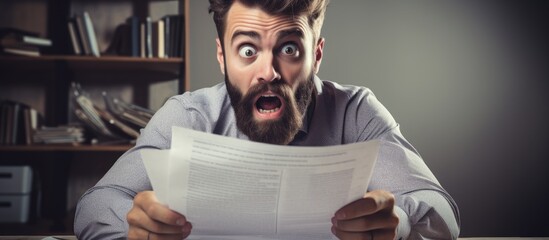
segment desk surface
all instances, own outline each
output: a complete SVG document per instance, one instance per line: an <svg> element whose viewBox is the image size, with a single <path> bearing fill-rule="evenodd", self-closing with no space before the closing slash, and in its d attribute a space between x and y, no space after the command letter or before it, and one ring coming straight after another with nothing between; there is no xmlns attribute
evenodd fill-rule
<svg viewBox="0 0 549 240"><path fill-rule="evenodd" d="M76 240L76 236L0 236L0 240ZM477 238L471 237L473 238L458 238L458 240L549 240L549 237L524 238L516 237L485 237Z"/></svg>
<svg viewBox="0 0 549 240"><path fill-rule="evenodd" d="M75 236L0 236L0 240L77 240Z"/></svg>
<svg viewBox="0 0 549 240"><path fill-rule="evenodd" d="M478 238L472 237L470 238L458 238L458 240L549 240L549 237L482 237Z"/></svg>

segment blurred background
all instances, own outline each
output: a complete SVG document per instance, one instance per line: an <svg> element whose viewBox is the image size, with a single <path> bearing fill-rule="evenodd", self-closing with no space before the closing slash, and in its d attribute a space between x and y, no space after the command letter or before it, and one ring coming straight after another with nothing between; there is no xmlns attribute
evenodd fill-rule
<svg viewBox="0 0 549 240"><path fill-rule="evenodd" d="M371 89L401 125L402 132L419 151L427 164L459 205L461 216L461 236L549 236L549 106L549 5L547 1L501 1L493 0L471 1L379 1L347 0L332 1L328 9L322 33L326 40L323 62L319 74L320 78L341 83L365 86ZM215 56L215 27L207 11L208 1L190 1L191 90L214 85L223 80Z"/></svg>

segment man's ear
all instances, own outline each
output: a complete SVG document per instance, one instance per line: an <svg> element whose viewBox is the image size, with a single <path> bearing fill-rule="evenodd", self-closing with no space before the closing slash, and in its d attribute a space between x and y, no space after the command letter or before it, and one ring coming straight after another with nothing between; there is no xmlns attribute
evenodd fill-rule
<svg viewBox="0 0 549 240"><path fill-rule="evenodd" d="M220 71L221 71L224 76L225 74L225 65L224 61L223 48L221 43L219 39L220 38L216 38L217 54L217 59L220 66Z"/></svg>
<svg viewBox="0 0 549 240"><path fill-rule="evenodd" d="M323 50L325 39L320 37L316 44L315 49L314 71L316 75L317 74L319 70L320 65L322 60L323 54Z"/></svg>

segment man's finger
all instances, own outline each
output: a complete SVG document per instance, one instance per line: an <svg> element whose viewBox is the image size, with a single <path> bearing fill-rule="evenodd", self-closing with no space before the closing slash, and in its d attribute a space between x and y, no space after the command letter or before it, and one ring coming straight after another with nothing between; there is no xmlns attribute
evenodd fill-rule
<svg viewBox="0 0 549 240"><path fill-rule="evenodd" d="M192 224L189 222L187 222L183 227L183 234L182 239L183 239L187 238L190 234L192 229Z"/></svg>
<svg viewBox="0 0 549 240"><path fill-rule="evenodd" d="M165 206L159 203L156 197L152 191L144 191L146 192L141 192L136 195L134 202L140 205L144 212L151 218L157 221L170 225L183 226L187 222L185 217L183 215L179 214Z"/></svg>
<svg viewBox="0 0 549 240"><path fill-rule="evenodd" d="M392 211L394 204L394 196L390 193L386 191L378 190L367 192L363 198L350 203L338 210L335 214L336 219L341 220L349 219L353 219L362 216L370 215L381 210Z"/></svg>
<svg viewBox="0 0 549 240"><path fill-rule="evenodd" d="M351 232L358 232L369 231L379 229L388 229L397 228L399 221L398 216L392 212L381 211L374 214L348 220L338 220L334 217L332 220L333 225L339 230Z"/></svg>
<svg viewBox="0 0 549 240"><path fill-rule="evenodd" d="M180 240L185 238L183 234L184 233L176 234L162 234L150 233L150 235L145 239L150 240Z"/></svg>
<svg viewBox="0 0 549 240"><path fill-rule="evenodd" d="M332 228L332 232L338 239L345 240L380 240L392 240L394 239L396 235L396 231L386 229L380 230L376 230L364 232L347 232L339 230Z"/></svg>
<svg viewBox="0 0 549 240"><path fill-rule="evenodd" d="M150 232L146 230L141 228L130 228L128 232L127 239L129 240L146 239L147 239L149 233Z"/></svg>
<svg viewBox="0 0 549 240"><path fill-rule="evenodd" d="M183 226L173 225L166 224L155 220L151 218L143 211L132 211L128 213L127 218L129 224L145 230L149 232L164 234L180 234L184 232Z"/></svg>
<svg viewBox="0 0 549 240"><path fill-rule="evenodd" d="M334 227L332 227L332 232L338 239L345 240L372 240L372 232L348 232L340 230Z"/></svg>
<svg viewBox="0 0 549 240"><path fill-rule="evenodd" d="M383 230L379 230L373 231L373 238L377 240L391 240L395 239L396 235L396 230L385 229Z"/></svg>

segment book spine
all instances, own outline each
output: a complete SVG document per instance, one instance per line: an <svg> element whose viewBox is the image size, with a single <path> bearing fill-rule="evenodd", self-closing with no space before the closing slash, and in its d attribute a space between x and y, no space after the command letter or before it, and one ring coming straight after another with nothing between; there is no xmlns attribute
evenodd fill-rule
<svg viewBox="0 0 549 240"><path fill-rule="evenodd" d="M151 18L149 17L147 17L145 21L145 43L146 53L146 57L151 58L153 57L152 40L152 25Z"/></svg>
<svg viewBox="0 0 549 240"><path fill-rule="evenodd" d="M178 24L177 19L173 16L171 16L170 19L171 24L170 27L171 34L170 35L170 44L169 53L170 57L177 57L175 47L176 49L176 41Z"/></svg>
<svg viewBox="0 0 549 240"><path fill-rule="evenodd" d="M24 43L29 44L40 46L51 46L52 44L51 40L49 39L37 37L27 36L23 36L22 39Z"/></svg>
<svg viewBox="0 0 549 240"><path fill-rule="evenodd" d="M4 49L0 48L3 52L16 55L32 56L35 57L40 56L40 53L38 49L29 49L13 48L9 48L5 47Z"/></svg>
<svg viewBox="0 0 549 240"><path fill-rule="evenodd" d="M3 102L0 106L0 145L4 145L7 132L6 130L7 128L7 120L8 116L7 109L7 103Z"/></svg>
<svg viewBox="0 0 549 240"><path fill-rule="evenodd" d="M179 15L179 19L178 38L177 47L178 49L177 54L179 57L183 57L184 55L185 36L185 30L184 32L185 26L185 19L183 15Z"/></svg>
<svg viewBox="0 0 549 240"><path fill-rule="evenodd" d="M146 32L145 28L145 25L146 24L142 23L140 25L140 57L145 58L146 56L146 49L145 44L146 46L145 39Z"/></svg>
<svg viewBox="0 0 549 240"><path fill-rule="evenodd" d="M171 22L169 17L165 17L163 18L165 27L164 28L165 32L164 33L164 49L165 57L171 57L170 52L170 48L171 30Z"/></svg>
<svg viewBox="0 0 549 240"><path fill-rule="evenodd" d="M86 55L91 55L91 50L88 35L87 37L87 33L85 30L85 25L82 16L79 15L75 17L76 19L76 26L79 33L80 39L82 40L83 52Z"/></svg>
<svg viewBox="0 0 549 240"><path fill-rule="evenodd" d="M129 29L130 39L130 56L136 57L140 57L139 50L139 22L137 16L133 16L128 19L128 23L130 30Z"/></svg>
<svg viewBox="0 0 549 240"><path fill-rule="evenodd" d="M80 41L78 38L78 34L76 30L76 25L73 19L71 19L70 21L69 19L68 25L69 33L71 41L73 52L77 55L81 55L82 53L82 51L80 45Z"/></svg>
<svg viewBox="0 0 549 240"><path fill-rule="evenodd" d="M157 47L158 51L158 55L156 55L160 58L164 58L166 57L165 52L165 45L164 47L165 41L165 27L164 22L163 20L159 20L158 23L158 37L157 41L158 45Z"/></svg>
<svg viewBox="0 0 549 240"><path fill-rule="evenodd" d="M91 18L89 15L89 13L85 11L83 14L83 18L88 38L90 45L91 54L94 56L98 57L100 56L100 52L95 32Z"/></svg>
<svg viewBox="0 0 549 240"><path fill-rule="evenodd" d="M13 106L13 114L12 129L10 141L10 145L11 143L12 145L17 143L17 137L19 133L19 116L20 116L19 112L21 111L21 107L19 104L15 103Z"/></svg>
<svg viewBox="0 0 549 240"><path fill-rule="evenodd" d="M24 122L24 139L25 144L30 145L32 144L32 135L33 133L31 119L31 108L25 108L23 112Z"/></svg>

